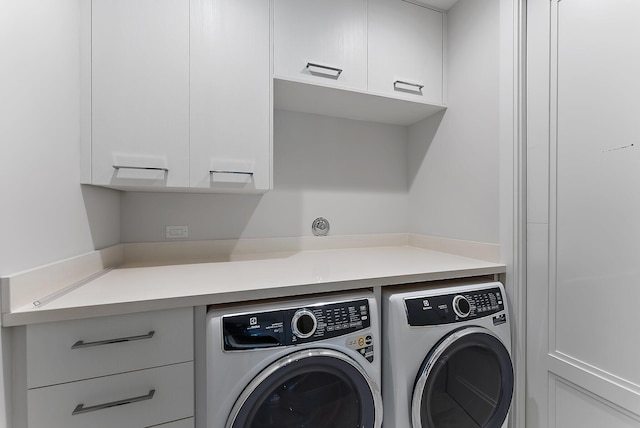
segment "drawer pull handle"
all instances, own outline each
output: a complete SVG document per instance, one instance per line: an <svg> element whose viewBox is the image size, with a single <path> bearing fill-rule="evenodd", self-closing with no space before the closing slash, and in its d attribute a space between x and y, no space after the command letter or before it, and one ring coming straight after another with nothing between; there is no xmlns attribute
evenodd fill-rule
<svg viewBox="0 0 640 428"><path fill-rule="evenodd" d="M143 401L150 400L154 397L155 389L151 389L148 394L141 396L120 400L98 405L88 407L84 407L84 404L78 404L73 411L71 415L76 415L91 412L97 411L113 407L130 404Z"/></svg>
<svg viewBox="0 0 640 428"><path fill-rule="evenodd" d="M313 73L313 70L310 69L310 67L318 68L331 71L336 73L337 74L333 77L337 79L340 76L343 71L344 70L336 67L334 67L328 66L315 63L308 62L306 66L310 73ZM326 73L322 73L320 74L324 74Z"/></svg>
<svg viewBox="0 0 640 428"><path fill-rule="evenodd" d="M253 176L255 172L247 171L241 171L221 170L210 170L209 173L212 174L236 174L249 175Z"/></svg>
<svg viewBox="0 0 640 428"><path fill-rule="evenodd" d="M147 170L152 170L168 172L169 170L168 168L160 167L151 167L133 166L117 165L113 165L113 168L117 170L122 169L126 169Z"/></svg>
<svg viewBox="0 0 640 428"><path fill-rule="evenodd" d="M147 339L151 339L154 335L156 331L151 331L147 334L120 338L110 339L86 343L82 340L78 341L72 345L71 349L75 349L92 347L106 345L116 343L134 341Z"/></svg>
<svg viewBox="0 0 640 428"><path fill-rule="evenodd" d="M398 80L397 79L394 83L394 89L403 89L397 87L398 84L415 87L417 91L421 91L424 87L424 85Z"/></svg>

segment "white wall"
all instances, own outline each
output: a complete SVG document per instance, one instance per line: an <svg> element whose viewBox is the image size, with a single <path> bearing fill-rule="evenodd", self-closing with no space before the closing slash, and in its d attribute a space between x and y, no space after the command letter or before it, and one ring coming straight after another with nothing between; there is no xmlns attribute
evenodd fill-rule
<svg viewBox="0 0 640 428"><path fill-rule="evenodd" d="M190 240L271 237L287 237L311 235L311 224L314 218L324 216L331 222L331 234L340 235L406 232L408 215L407 154L407 127L348 120L296 112L276 111L274 121L274 190L262 195L122 193L122 242L165 241L165 225L188 225Z"/></svg>
<svg viewBox="0 0 640 428"><path fill-rule="evenodd" d="M0 186L3 206L0 217L3 230L0 241L0 275L6 275L119 242L119 199L118 192L79 185L79 71L78 0L34 1L15 1L3 0L0 7L0 51L3 65L0 69L1 100L0 107Z"/></svg>
<svg viewBox="0 0 640 428"><path fill-rule="evenodd" d="M410 176L409 229L413 233L500 244L500 175L499 129L500 53L500 2L493 0L461 0L448 12L448 28L446 37L448 45L448 108L445 113L416 124L409 129L409 170Z"/></svg>
<svg viewBox="0 0 640 428"><path fill-rule="evenodd" d="M119 239L119 192L79 186L79 0L0 0L0 222L2 229L0 240L0 277L116 243ZM10 390L9 347L7 331L2 330L2 367L0 378L0 427L11 426L8 413Z"/></svg>

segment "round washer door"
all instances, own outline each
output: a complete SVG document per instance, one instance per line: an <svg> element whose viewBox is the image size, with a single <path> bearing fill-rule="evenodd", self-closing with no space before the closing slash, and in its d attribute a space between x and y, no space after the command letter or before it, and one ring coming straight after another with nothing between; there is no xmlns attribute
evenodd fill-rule
<svg viewBox="0 0 640 428"><path fill-rule="evenodd" d="M379 428L382 422L382 401L378 387L355 360L343 353L328 349L308 349L290 354L273 363L253 379L238 398L227 421L226 428L359 428Z"/></svg>
<svg viewBox="0 0 640 428"><path fill-rule="evenodd" d="M487 329L473 326L453 331L434 346L423 362L415 382L412 400L412 418L413 428L439 428L446 427L469 428L500 428L506 419L511 401L514 383L513 366L509 353L500 339Z"/></svg>

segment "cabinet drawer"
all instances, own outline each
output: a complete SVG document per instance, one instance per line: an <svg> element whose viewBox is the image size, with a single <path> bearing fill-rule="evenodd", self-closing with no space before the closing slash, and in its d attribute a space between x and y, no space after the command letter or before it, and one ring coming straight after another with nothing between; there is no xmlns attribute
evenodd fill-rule
<svg viewBox="0 0 640 428"><path fill-rule="evenodd" d="M77 428L112 428L116 427L131 428L142 428L193 416L193 383L194 375L192 362L116 375L42 388L28 390L29 428L49 428L54 427Z"/></svg>
<svg viewBox="0 0 640 428"><path fill-rule="evenodd" d="M78 320L27 326L26 332L27 358L27 388L33 388L159 366L193 360L193 321L192 308L179 308L181 309Z"/></svg>
<svg viewBox="0 0 640 428"><path fill-rule="evenodd" d="M194 418L190 418L184 419L181 420L153 426L148 428L194 428L195 424Z"/></svg>

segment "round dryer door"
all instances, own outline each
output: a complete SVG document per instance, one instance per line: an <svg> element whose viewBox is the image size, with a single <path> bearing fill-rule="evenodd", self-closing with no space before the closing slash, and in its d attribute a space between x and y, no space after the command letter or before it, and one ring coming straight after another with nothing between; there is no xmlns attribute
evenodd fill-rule
<svg viewBox="0 0 640 428"><path fill-rule="evenodd" d="M295 352L275 362L260 373L245 389L237 400L227 421L226 428L377 428L381 426L382 416L382 403L380 393L378 388L355 360L340 352L327 349L309 349Z"/></svg>
<svg viewBox="0 0 640 428"><path fill-rule="evenodd" d="M441 428L446 427L469 428L501 428L507 416L512 397L514 382L513 368L510 355L500 339L487 329L480 327L467 327L452 332L441 340L428 354L421 367L415 382L412 401L412 416L413 428Z"/></svg>

